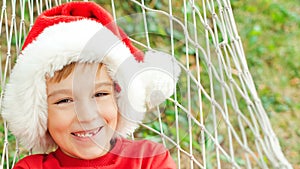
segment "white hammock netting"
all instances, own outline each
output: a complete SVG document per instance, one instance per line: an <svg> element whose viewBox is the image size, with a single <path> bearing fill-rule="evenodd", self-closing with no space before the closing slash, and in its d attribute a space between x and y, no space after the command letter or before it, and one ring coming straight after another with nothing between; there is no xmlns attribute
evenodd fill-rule
<svg viewBox="0 0 300 169"><path fill-rule="evenodd" d="M137 47L141 49L152 48L170 53L177 59L181 66L182 71L175 94L159 107L149 113L141 126L131 138L138 139L148 139L163 143L170 151L179 168L292 168L282 152L276 136L273 131L269 120L256 91L255 86L248 68L241 41L236 28L234 17L229 0L176 1L151 1L147 0L135 1L109 1L103 2L99 0L95 1L111 12L119 26L123 28ZM19 52L25 37L33 24L36 17L44 10L63 3L61 0L2 0L0 27L1 48L1 101L3 96L3 89L9 77L11 69ZM21 158L28 154L17 142L8 130L5 122L1 118L0 149L2 147L0 168L10 168Z"/></svg>

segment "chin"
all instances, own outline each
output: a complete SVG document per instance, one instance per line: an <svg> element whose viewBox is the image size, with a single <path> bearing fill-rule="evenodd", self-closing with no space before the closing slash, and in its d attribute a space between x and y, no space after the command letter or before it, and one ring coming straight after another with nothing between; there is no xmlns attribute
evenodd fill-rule
<svg viewBox="0 0 300 169"><path fill-rule="evenodd" d="M82 151L79 150L77 157L77 158L81 159L88 160L94 159L102 156L106 154L109 151L99 148L94 148L93 150L89 149L86 149Z"/></svg>

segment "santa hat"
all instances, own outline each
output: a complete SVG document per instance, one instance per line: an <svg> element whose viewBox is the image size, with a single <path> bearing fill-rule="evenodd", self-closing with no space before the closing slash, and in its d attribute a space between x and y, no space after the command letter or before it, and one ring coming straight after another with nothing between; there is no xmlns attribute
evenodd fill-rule
<svg viewBox="0 0 300 169"><path fill-rule="evenodd" d="M90 62L102 63L106 65L111 77L121 88L117 99L119 110L122 114L123 120L119 121L118 132L122 135L131 134L142 120L146 111L147 106L153 107L159 104L167 98L172 95L180 72L180 68L172 56L162 52L152 51L145 52L145 54L132 45L130 40L126 34L114 23L111 15L101 7L95 3L91 2L70 2L48 10L41 14L37 19L26 39L20 54L10 76L10 80L6 86L3 102L3 107L2 116L8 123L9 128L25 148L41 152L46 152L55 145L47 131L47 101L45 75L53 75L54 72L73 62Z"/></svg>

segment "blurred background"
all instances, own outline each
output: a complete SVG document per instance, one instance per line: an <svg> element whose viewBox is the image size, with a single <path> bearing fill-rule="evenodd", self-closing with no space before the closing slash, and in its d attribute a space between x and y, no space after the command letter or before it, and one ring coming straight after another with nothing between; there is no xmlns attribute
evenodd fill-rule
<svg viewBox="0 0 300 169"><path fill-rule="evenodd" d="M250 1L232 0L231 3L236 21L239 33L241 37L246 55L248 64L259 94L268 115L270 119L274 130L277 135L283 150L288 160L292 163L295 168L300 168L300 88L300 0L254 0Z"/></svg>

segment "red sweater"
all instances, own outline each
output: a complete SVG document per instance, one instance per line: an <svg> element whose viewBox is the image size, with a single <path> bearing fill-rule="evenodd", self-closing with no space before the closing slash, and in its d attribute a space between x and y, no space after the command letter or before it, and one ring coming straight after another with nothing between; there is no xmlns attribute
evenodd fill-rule
<svg viewBox="0 0 300 169"><path fill-rule="evenodd" d="M169 151L160 144L159 144L144 140L138 141L134 141L123 139L117 139L116 143L114 147L110 152L103 156L90 160L85 160L73 158L65 154L59 149L49 154L41 154L31 155L24 158L19 161L14 167L14 169L80 169L86 168L105 169L175 169L176 166L170 155Z"/></svg>

